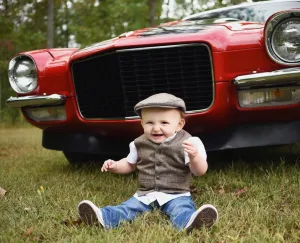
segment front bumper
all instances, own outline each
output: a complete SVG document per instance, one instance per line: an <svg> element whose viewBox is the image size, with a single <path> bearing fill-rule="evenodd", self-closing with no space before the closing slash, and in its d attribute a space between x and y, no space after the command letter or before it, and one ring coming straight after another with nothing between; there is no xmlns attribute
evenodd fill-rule
<svg viewBox="0 0 300 243"><path fill-rule="evenodd" d="M18 108L33 106L52 106L57 105L64 104L65 100L65 96L56 94L51 94L53 95L34 96L14 97L10 97L6 102L9 107Z"/></svg>
<svg viewBox="0 0 300 243"><path fill-rule="evenodd" d="M247 75L242 75L237 77L233 80L233 84L239 89L250 88L258 88L280 86L285 85L283 86L292 85L299 85L300 83L300 68L298 67L296 68L288 68L280 70L273 71L271 72L255 73Z"/></svg>

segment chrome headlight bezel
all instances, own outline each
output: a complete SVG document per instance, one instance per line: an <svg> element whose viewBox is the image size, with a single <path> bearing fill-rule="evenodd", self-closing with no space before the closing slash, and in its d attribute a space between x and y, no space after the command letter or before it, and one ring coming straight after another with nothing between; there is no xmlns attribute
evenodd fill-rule
<svg viewBox="0 0 300 243"><path fill-rule="evenodd" d="M15 57L9 62L8 75L9 81L11 86L14 90L16 92L21 94L30 93L35 90L38 84L38 81L37 68L36 64L32 58L26 55L20 55ZM32 64L32 69L35 73L36 74L35 77L32 77L32 81L30 89L26 89L26 90L18 85L18 83L17 79L21 77L16 77L16 68L23 62L30 62L31 66Z"/></svg>
<svg viewBox="0 0 300 243"><path fill-rule="evenodd" d="M278 29L280 25L284 24L285 22L289 20L300 19L300 11L296 11L295 10L291 11L286 11L275 14L268 19L265 26L264 32L264 36L266 49L268 54L272 60L279 64L282 64L288 66L296 66L300 64L300 61L294 61L296 62L289 61L284 58L280 56L276 50L274 50L274 45L273 41L274 31Z"/></svg>

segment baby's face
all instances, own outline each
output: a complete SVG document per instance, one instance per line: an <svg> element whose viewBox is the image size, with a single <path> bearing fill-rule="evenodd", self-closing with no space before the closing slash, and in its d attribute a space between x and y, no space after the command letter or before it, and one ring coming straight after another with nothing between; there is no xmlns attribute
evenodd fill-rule
<svg viewBox="0 0 300 243"><path fill-rule="evenodd" d="M144 133L147 137L147 138L155 143L162 143L165 139L174 135L174 134L182 129L185 123L184 119L180 116L180 111L176 109L154 108L144 108L141 113L142 117L141 123L144 129Z"/></svg>

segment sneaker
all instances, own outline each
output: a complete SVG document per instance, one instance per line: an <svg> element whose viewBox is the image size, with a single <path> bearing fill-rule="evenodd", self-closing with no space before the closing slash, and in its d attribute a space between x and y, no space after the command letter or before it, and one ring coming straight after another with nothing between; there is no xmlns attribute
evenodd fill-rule
<svg viewBox="0 0 300 243"><path fill-rule="evenodd" d="M206 205L201 206L197 211L193 213L189 221L185 227L185 229L187 229L189 231L193 230L195 228L200 228L203 226L209 228L214 225L218 218L218 214L217 209L213 206L209 204L204 204Z"/></svg>
<svg viewBox="0 0 300 243"><path fill-rule="evenodd" d="M90 225L91 226L96 225L100 225L104 227L104 222L102 217L101 212L98 207L88 200L84 200L80 202L78 206L78 210L80 217L86 225Z"/></svg>

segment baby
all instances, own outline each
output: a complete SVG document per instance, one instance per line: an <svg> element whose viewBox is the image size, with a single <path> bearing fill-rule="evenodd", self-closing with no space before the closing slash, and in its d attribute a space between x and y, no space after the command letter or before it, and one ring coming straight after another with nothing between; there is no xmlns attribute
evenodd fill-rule
<svg viewBox="0 0 300 243"><path fill-rule="evenodd" d="M110 160L106 160L101 169L102 172L110 172L120 174L129 174L137 169L138 173L138 183L139 187L137 191L131 198L119 205L99 208L90 201L86 200L80 202L78 206L79 215L86 225L92 225L98 224L107 229L118 227L122 222L134 220L139 215L157 208L169 217L173 226L179 230L185 229L189 231L195 228L210 227L215 223L218 218L218 214L217 209L213 206L208 204L201 206L197 211L190 193L190 186L192 175L200 176L206 173L208 167L206 159L206 152L201 140L197 137L193 137L183 129L185 122L184 116L186 109L185 104L183 100L173 95L165 93L161 93L150 96L146 99L139 102L134 109L136 113L140 116L144 134L137 138L129 144L130 152L128 156L118 161Z"/></svg>

